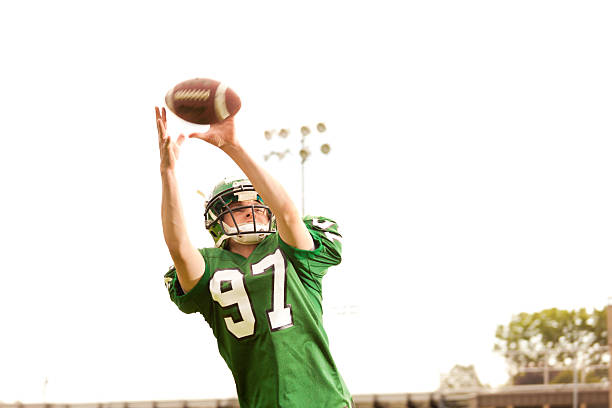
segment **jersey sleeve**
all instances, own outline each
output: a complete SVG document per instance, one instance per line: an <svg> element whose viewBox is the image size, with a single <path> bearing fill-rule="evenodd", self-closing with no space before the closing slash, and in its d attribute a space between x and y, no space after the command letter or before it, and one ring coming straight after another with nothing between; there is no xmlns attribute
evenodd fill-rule
<svg viewBox="0 0 612 408"><path fill-rule="evenodd" d="M186 294L184 293L177 276L176 268L173 265L164 276L164 282L169 293L170 298L177 306L181 311L188 314L198 312L202 312L200 301L202 298L201 293L207 289L206 280L206 270L196 285Z"/></svg>
<svg viewBox="0 0 612 408"><path fill-rule="evenodd" d="M197 305L191 297L184 293L182 289L178 280L176 270L173 265L168 272L164 276L164 280L165 284L170 296L170 298L177 306L181 311L188 314L193 313L198 311Z"/></svg>
<svg viewBox="0 0 612 408"><path fill-rule="evenodd" d="M329 267L337 265L341 262L342 243L341 242L342 237L339 232L337 224L329 218L308 216L304 218L304 222L313 239L315 247L312 251L298 249L291 246L279 239L281 249L293 265L303 282L316 289L320 292L320 283L322 278L326 273Z"/></svg>

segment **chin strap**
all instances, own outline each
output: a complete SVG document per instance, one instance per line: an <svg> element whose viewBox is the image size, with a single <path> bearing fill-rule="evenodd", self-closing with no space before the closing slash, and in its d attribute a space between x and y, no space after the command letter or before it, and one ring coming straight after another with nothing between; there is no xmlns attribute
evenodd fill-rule
<svg viewBox="0 0 612 408"><path fill-rule="evenodd" d="M238 228L230 226L222 221L225 233L218 241L216 246L221 247L224 241L229 238L236 242L243 244L256 244L262 241L267 236L272 232L268 232L269 226L268 222L265 224L257 223L254 231L254 223L249 222L238 225Z"/></svg>

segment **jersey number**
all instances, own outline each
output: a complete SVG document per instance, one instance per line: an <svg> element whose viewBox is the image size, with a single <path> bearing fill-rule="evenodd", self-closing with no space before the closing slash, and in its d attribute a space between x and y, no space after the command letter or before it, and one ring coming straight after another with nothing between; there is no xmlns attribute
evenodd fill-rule
<svg viewBox="0 0 612 408"><path fill-rule="evenodd" d="M237 306L240 318L235 320L231 317L224 318L227 329L237 338L243 338L254 334L256 321L251 302L245 284L245 276L237 269L216 270L209 282L209 286L212 297L223 308ZM273 275L272 300L271 308L267 312L268 321L271 331L281 330L293 325L291 306L286 304L286 268L285 259L278 248L274 253L267 256L257 263L251 266L252 275L256 276L270 271Z"/></svg>

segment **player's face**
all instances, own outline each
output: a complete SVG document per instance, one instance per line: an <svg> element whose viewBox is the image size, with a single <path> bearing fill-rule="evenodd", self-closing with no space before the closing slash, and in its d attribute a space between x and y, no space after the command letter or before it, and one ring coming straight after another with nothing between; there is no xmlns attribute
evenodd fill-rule
<svg viewBox="0 0 612 408"><path fill-rule="evenodd" d="M230 208L238 225L246 223L253 223L253 214L254 212L256 224L267 224L269 221L268 213L265 208L257 207L260 203L256 201L242 201L238 202L234 202L229 205ZM234 226L231 215L228 213L223 216L223 220L227 225ZM256 205L253 209L249 206ZM239 208L243 206L247 206L249 207Z"/></svg>

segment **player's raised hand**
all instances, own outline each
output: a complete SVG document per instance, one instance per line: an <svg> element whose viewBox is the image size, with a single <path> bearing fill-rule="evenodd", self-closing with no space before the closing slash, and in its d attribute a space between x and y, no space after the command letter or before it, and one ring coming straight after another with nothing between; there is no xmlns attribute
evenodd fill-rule
<svg viewBox="0 0 612 408"><path fill-rule="evenodd" d="M176 160L178 160L179 152L181 144L184 142L185 138L184 134L179 135L176 141L172 141L170 136L167 133L166 113L165 108L162 108L161 113L159 108L155 106L156 119L158 134L158 140L160 152L160 161L161 159L160 168L162 170L173 170L176 164Z"/></svg>
<svg viewBox="0 0 612 408"><path fill-rule="evenodd" d="M232 116L220 122L211 124L209 130L203 133L193 133L189 135L189 138L195 138L203 140L222 149L229 147L238 145L238 141L235 134L234 119Z"/></svg>

